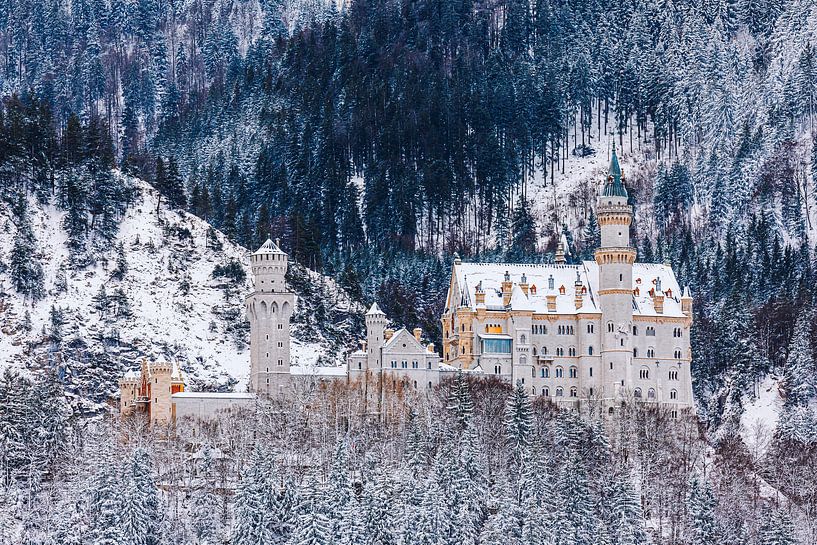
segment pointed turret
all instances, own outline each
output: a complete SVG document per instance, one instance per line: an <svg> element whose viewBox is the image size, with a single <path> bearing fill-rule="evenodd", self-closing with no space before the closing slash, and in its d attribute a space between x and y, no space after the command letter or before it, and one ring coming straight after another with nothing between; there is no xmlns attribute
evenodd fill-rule
<svg viewBox="0 0 817 545"><path fill-rule="evenodd" d="M623 176L616 152L615 142L613 142L611 159L608 176L607 180L603 189L602 195L608 197L615 196L627 198L628 194L622 182Z"/></svg>
<svg viewBox="0 0 817 545"><path fill-rule="evenodd" d="M375 301L366 314L368 316L382 315L385 316L385 313L383 313Z"/></svg>

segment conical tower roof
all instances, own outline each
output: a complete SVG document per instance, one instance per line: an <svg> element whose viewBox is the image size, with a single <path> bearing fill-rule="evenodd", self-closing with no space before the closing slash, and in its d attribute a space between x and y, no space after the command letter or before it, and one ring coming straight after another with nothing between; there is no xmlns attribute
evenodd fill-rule
<svg viewBox="0 0 817 545"><path fill-rule="evenodd" d="M253 254L253 255L264 254L286 254L280 248L277 242L273 242L269 237Z"/></svg>
<svg viewBox="0 0 817 545"><path fill-rule="evenodd" d="M602 195L608 197L613 196L624 197L628 196L626 189L623 184L622 179L622 173L616 151L615 142L613 142L610 166L607 180L603 189Z"/></svg>
<svg viewBox="0 0 817 545"><path fill-rule="evenodd" d="M375 302L366 314L368 316L380 315L385 316L385 312L384 314L379 307L376 302Z"/></svg>

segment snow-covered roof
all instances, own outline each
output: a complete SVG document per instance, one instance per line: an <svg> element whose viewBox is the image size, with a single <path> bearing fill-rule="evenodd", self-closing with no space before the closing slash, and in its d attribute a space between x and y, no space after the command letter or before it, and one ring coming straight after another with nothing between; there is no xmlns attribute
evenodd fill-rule
<svg viewBox="0 0 817 545"><path fill-rule="evenodd" d="M230 392L226 393L218 392L198 392L186 391L172 394L171 399L178 399L182 398L187 399L199 398L204 399L209 399L228 400L232 399L237 400L246 400L255 399L255 393L237 392Z"/></svg>
<svg viewBox="0 0 817 545"><path fill-rule="evenodd" d="M313 376L334 377L347 376L347 365L335 366L297 365L290 366L290 374L300 376Z"/></svg>
<svg viewBox="0 0 817 545"><path fill-rule="evenodd" d="M580 264L521 264L499 263L455 263L452 288L457 291L449 294L449 304L453 307L463 305L476 310L476 286L481 285L485 298L485 307L489 310L505 310L502 294L502 283L507 272L514 285L511 295L510 308L544 314L549 313L547 303L548 295L555 296L556 302L555 314L600 313L598 297L598 266L595 261L585 261ZM659 277L665 297L662 316L683 317L680 302L681 291L671 267L661 264L635 263L633 267L633 290L638 290L638 295L633 297L634 315L657 315L650 292L656 285ZM575 295L578 280L583 291L582 305L578 310L575 306ZM524 274L527 278L528 290L527 296L519 285Z"/></svg>
<svg viewBox="0 0 817 545"><path fill-rule="evenodd" d="M253 253L253 255L266 254L286 254L280 248L278 244L274 242L269 238Z"/></svg>
<svg viewBox="0 0 817 545"><path fill-rule="evenodd" d="M371 316L372 315L381 315L385 316L385 314L379 307L376 302L374 302L371 307L366 314L367 315Z"/></svg>

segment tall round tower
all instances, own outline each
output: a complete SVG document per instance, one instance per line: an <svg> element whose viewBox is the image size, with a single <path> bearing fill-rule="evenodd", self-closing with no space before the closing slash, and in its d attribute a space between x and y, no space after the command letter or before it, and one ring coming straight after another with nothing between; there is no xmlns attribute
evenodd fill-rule
<svg viewBox="0 0 817 545"><path fill-rule="evenodd" d="M385 343L385 330L387 323L386 315L381 311L375 302L366 314L365 320L367 335L367 368L374 371L381 369L382 365L381 358L381 349Z"/></svg>
<svg viewBox="0 0 817 545"><path fill-rule="evenodd" d="M251 256L251 269L253 277L253 291L246 299L247 316L250 322L250 385L251 391L266 395L279 393L290 383L290 320L294 304L294 294L287 290L285 279L288 263L288 255L269 239Z"/></svg>
<svg viewBox="0 0 817 545"><path fill-rule="evenodd" d="M628 195L623 183L623 176L613 143L609 173L602 191L598 198L596 211L601 233L601 246L595 251L595 259L599 269L599 289L598 293L602 315L601 322L602 332L602 396L607 399L614 399L624 393L629 386L631 357L630 334L632 330L633 308L633 288L632 271L637 251L629 245L629 230L633 216L632 208L628 203Z"/></svg>

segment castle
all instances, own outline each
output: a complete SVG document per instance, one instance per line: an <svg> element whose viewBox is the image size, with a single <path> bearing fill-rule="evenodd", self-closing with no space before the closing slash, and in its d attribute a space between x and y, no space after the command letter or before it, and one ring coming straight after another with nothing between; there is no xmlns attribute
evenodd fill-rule
<svg viewBox="0 0 817 545"><path fill-rule="evenodd" d="M290 364L290 321L296 297L285 285L288 255L269 239L250 258L254 290L246 297L246 312L250 325L250 394L199 394L183 391L180 376L143 362L141 376L129 376L121 381L123 414L141 403L153 421L171 421L181 414L201 416L251 403L255 395L285 397L300 377L323 381L341 381L360 386L367 398L382 399L385 384L401 384L421 392L436 387L444 374L459 371L489 375L526 387L533 396L541 396L566 407L594 401L613 412L616 406L629 401L660 404L676 413L692 406L690 330L692 323L692 298L687 290L681 291L670 265L635 263L636 251L630 244L629 233L633 215L614 145L609 172L597 201L596 211L602 239L593 261L567 265L561 243L554 264L467 263L455 258L442 318L442 358L436 353L434 345L422 343L422 330L389 329L387 318L375 302L365 316L366 338L360 349L348 355L346 365L335 367L305 367Z"/></svg>
<svg viewBox="0 0 817 545"><path fill-rule="evenodd" d="M573 403L583 400L598 400L612 412L619 402L630 400L660 403L676 412L692 406L690 330L692 323L692 299L687 289L682 292L669 265L635 263L636 250L630 246L629 231L633 216L618 159L613 146L609 175L597 200L596 214L600 225L601 243L592 261L567 265L562 251L557 252L556 265L537 265L465 263L455 260L442 322L444 362L457 368L476 370L526 385L531 394L562 403Z"/></svg>

